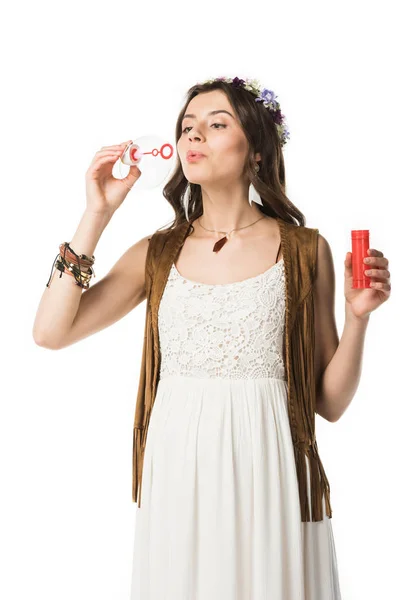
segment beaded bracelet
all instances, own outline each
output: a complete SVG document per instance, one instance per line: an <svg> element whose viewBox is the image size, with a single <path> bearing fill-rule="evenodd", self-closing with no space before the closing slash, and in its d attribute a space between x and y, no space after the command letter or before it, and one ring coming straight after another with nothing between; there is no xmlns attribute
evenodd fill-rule
<svg viewBox="0 0 400 600"><path fill-rule="evenodd" d="M75 279L75 284L84 289L88 289L90 283L91 277L95 275L92 265L95 263L95 256L89 257L85 254L77 255L67 241L59 245L60 252L56 257L53 263L50 276L48 281L45 287L50 287L50 282L53 272L53 267L60 271L60 279L64 272L69 275L73 276ZM87 271L82 271L81 267L87 268Z"/></svg>

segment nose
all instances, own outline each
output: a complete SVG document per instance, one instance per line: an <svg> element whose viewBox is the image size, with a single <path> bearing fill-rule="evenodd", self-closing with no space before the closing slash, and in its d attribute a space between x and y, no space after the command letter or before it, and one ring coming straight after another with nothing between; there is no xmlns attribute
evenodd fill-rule
<svg viewBox="0 0 400 600"><path fill-rule="evenodd" d="M198 141L202 139L202 137L199 133L195 132L194 128L192 128L188 135L190 141L195 140L197 140Z"/></svg>

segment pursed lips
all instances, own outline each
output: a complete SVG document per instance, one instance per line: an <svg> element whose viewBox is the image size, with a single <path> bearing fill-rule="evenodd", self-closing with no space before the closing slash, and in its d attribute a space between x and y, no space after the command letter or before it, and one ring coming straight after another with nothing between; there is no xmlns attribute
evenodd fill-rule
<svg viewBox="0 0 400 600"><path fill-rule="evenodd" d="M198 152L189 152L191 153L187 153L187 159L188 161L197 159L205 157L206 156L202 153Z"/></svg>

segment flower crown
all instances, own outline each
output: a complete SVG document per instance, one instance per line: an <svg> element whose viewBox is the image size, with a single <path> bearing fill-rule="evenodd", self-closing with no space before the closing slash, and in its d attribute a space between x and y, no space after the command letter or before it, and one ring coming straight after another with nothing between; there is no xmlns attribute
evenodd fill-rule
<svg viewBox="0 0 400 600"><path fill-rule="evenodd" d="M281 112L280 105L274 92L265 88L262 90L258 80L246 78L246 79L222 77L212 79L207 80L201 83L204 84L208 84L217 81L223 81L232 84L233 87L238 88L244 88L256 96L255 101L258 102L262 102L271 114L277 129L282 148L286 143L290 136L289 131L286 124L285 117Z"/></svg>

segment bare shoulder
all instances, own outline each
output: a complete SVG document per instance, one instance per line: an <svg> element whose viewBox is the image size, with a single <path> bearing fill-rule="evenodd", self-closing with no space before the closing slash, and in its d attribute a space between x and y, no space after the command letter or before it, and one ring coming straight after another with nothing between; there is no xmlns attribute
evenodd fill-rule
<svg viewBox="0 0 400 600"><path fill-rule="evenodd" d="M331 270L331 275L334 274L334 267L333 256L331 248L329 243L325 237L318 232L318 245L317 268L317 275L322 277L322 270L327 268Z"/></svg>
<svg viewBox="0 0 400 600"><path fill-rule="evenodd" d="M330 245L326 238L318 232L318 245L316 266L315 289L315 302L319 310L326 316L329 314L331 318L333 317L335 294L335 277L334 264L332 252Z"/></svg>
<svg viewBox="0 0 400 600"><path fill-rule="evenodd" d="M125 273L128 277L133 274L141 275L144 283L145 267L149 243L151 235L146 235L146 236L138 240L127 249L117 261L111 269L108 274L109 275L120 271Z"/></svg>

